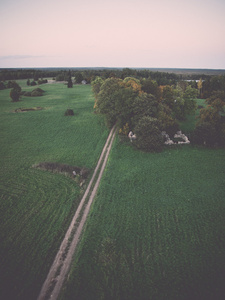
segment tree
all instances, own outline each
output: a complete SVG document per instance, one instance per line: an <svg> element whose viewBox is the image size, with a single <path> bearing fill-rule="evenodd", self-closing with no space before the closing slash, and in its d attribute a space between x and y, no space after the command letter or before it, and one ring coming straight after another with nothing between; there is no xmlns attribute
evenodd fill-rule
<svg viewBox="0 0 225 300"><path fill-rule="evenodd" d="M163 138L161 132L159 128L159 122L156 118L148 117L150 116L145 116L141 118L137 124L134 129L134 133L135 133L137 138L134 141L134 145L139 149L146 151L153 151L157 152L162 150L163 148Z"/></svg>
<svg viewBox="0 0 225 300"><path fill-rule="evenodd" d="M38 84L34 81L33 81L29 83L31 84L29 85L34 86Z"/></svg>
<svg viewBox="0 0 225 300"><path fill-rule="evenodd" d="M100 113L105 115L108 126L112 126L117 120L119 126L123 127L127 123L131 124L131 120L134 114L133 109L133 102L135 98L139 95L139 92L141 92L139 83L135 80L129 79L124 81L120 79L114 77L106 79L100 86L100 90L98 94L97 92L99 88L98 83L102 82L98 79L93 85L96 90L96 97L97 97L95 105L96 111Z"/></svg>
<svg viewBox="0 0 225 300"><path fill-rule="evenodd" d="M118 118L118 113L116 109L116 101L120 101L117 99L121 97L120 89L121 91L122 85L122 80L115 78L107 78L101 86L100 91L98 94L96 104L96 111L100 113L105 115L107 125L110 127L115 123Z"/></svg>
<svg viewBox="0 0 225 300"><path fill-rule="evenodd" d="M140 118L144 116L156 117L158 110L158 106L159 104L154 96L150 94L149 94L144 93L140 94L136 97L135 98L132 104L133 115L134 115L132 119L132 123L135 125Z"/></svg>
<svg viewBox="0 0 225 300"><path fill-rule="evenodd" d="M97 76L91 83L93 93L94 93L96 99L98 95L98 94L100 91L101 85L103 84L104 80L99 76Z"/></svg>
<svg viewBox="0 0 225 300"><path fill-rule="evenodd" d="M167 131L165 132L171 136L172 136L179 130L179 126L176 120L172 115L172 111L169 107L164 104L160 104L158 110L157 119L158 117L159 123L159 129L162 131Z"/></svg>
<svg viewBox="0 0 225 300"><path fill-rule="evenodd" d="M72 88L73 86L72 80L71 77L71 73L69 70L68 78L68 82L67 86L68 88Z"/></svg>
<svg viewBox="0 0 225 300"><path fill-rule="evenodd" d="M187 115L195 112L195 111L197 107L196 100L198 93L197 89L193 88L189 85L188 85L184 93L183 97L185 101L184 102L184 111L185 115Z"/></svg>
<svg viewBox="0 0 225 300"><path fill-rule="evenodd" d="M6 88L3 82L1 80L0 82L0 90L2 90Z"/></svg>
<svg viewBox="0 0 225 300"><path fill-rule="evenodd" d="M81 72L77 72L75 75L75 79L77 84L80 84L81 83L83 79L83 74L82 76Z"/></svg>
<svg viewBox="0 0 225 300"><path fill-rule="evenodd" d="M12 88L16 90L16 91L20 93L21 92L21 88L17 82L15 81L8 81L7 86L7 88Z"/></svg>
<svg viewBox="0 0 225 300"><path fill-rule="evenodd" d="M126 77L123 81L124 86L128 88L130 88L135 92L140 93L141 91L141 85L139 80L135 78L131 77Z"/></svg>
<svg viewBox="0 0 225 300"><path fill-rule="evenodd" d="M199 92L199 97L202 98L202 90L203 82L201 77L200 79L197 84L197 85Z"/></svg>
<svg viewBox="0 0 225 300"><path fill-rule="evenodd" d="M178 85L177 86L176 90L171 87L167 87L163 89L163 96L164 94L163 103L164 103L169 106L173 113L173 115L176 119L180 120L184 120L188 114L192 113L196 108L196 102L195 100L197 96L197 90L188 85L184 92L183 88Z"/></svg>
<svg viewBox="0 0 225 300"><path fill-rule="evenodd" d="M10 91L10 96L12 100L12 102L18 102L20 97L20 93L14 88Z"/></svg>
<svg viewBox="0 0 225 300"><path fill-rule="evenodd" d="M173 89L172 87L167 85L168 86L163 87L162 95L163 103L164 103L170 107L172 110L174 106L174 96Z"/></svg>
<svg viewBox="0 0 225 300"><path fill-rule="evenodd" d="M146 93L154 95L158 101L160 100L162 96L160 88L158 86L157 82L155 80L151 80L151 78L147 78L149 79L143 79L141 83L142 83L142 90Z"/></svg>
<svg viewBox="0 0 225 300"><path fill-rule="evenodd" d="M194 133L194 142L198 144L202 144L208 146L220 145L224 146L225 128L225 119L224 115L225 99L225 94L219 90L218 92L214 92L210 98L206 99L208 106L200 110L199 120L198 121Z"/></svg>

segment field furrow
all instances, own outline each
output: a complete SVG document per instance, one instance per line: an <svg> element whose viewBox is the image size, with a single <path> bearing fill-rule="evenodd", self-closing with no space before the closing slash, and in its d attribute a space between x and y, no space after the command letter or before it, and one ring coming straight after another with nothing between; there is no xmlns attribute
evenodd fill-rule
<svg viewBox="0 0 225 300"><path fill-rule="evenodd" d="M1 161L0 174L0 261L0 299L36 299L62 239L82 196L83 188L79 186L79 181L61 174L35 169L31 166L41 162L53 162L88 168L91 172L99 157L108 133L101 116L93 115L94 100L92 96L90 86L77 86L69 90L64 84L42 85L45 92L43 97L22 97L21 101L17 103L10 102L9 95L10 89L0 91L0 118L1 142L0 157ZM35 107L43 107L41 111L13 112L20 107L24 108ZM68 106L75 110L75 116L65 118L64 114ZM24 89L29 90L33 87L25 87L26 81L22 81Z"/></svg>
<svg viewBox="0 0 225 300"><path fill-rule="evenodd" d="M208 150L185 147L180 150L168 150L158 154L150 154L137 152L127 145L122 144L117 140L113 150L95 202L76 256L67 282L61 295L60 299L69 299L73 297L79 299L183 299L214 299L224 293L223 285L225 258L222 248L225 241L223 233L225 226L224 216L225 200L224 189L219 189L224 181L224 150ZM214 184L212 189L212 178L214 178ZM216 151L216 155L212 155L212 151ZM200 171L204 167L204 174ZM134 161L134 152L137 157ZM166 167L171 163L170 169ZM199 163L195 164L196 158Z"/></svg>

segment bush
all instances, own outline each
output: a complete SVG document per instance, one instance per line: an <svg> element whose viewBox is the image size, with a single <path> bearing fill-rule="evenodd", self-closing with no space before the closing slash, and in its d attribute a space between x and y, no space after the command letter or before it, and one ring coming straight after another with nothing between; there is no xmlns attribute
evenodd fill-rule
<svg viewBox="0 0 225 300"><path fill-rule="evenodd" d="M34 86L38 84L34 81L33 81L29 84L32 86Z"/></svg>
<svg viewBox="0 0 225 300"><path fill-rule="evenodd" d="M6 88L3 82L1 80L0 85L0 90L6 89Z"/></svg>
<svg viewBox="0 0 225 300"><path fill-rule="evenodd" d="M42 89L38 88L34 89L31 93L31 96L34 97L38 96L42 96L44 92Z"/></svg>
<svg viewBox="0 0 225 300"><path fill-rule="evenodd" d="M68 175L72 177L74 177L74 170L75 172L75 173L85 179L87 178L90 172L89 169L85 168L85 167L83 168L75 166L71 166L71 165L57 163L51 162L41 162L32 166L35 168L38 168L44 170L45 170L56 173L60 173Z"/></svg>
<svg viewBox="0 0 225 300"><path fill-rule="evenodd" d="M8 81L8 83L6 85L7 88L14 88L13 83L13 81Z"/></svg>
<svg viewBox="0 0 225 300"><path fill-rule="evenodd" d="M10 93L10 96L12 100L12 102L18 102L19 100L20 94L17 90L13 88Z"/></svg>
<svg viewBox="0 0 225 300"><path fill-rule="evenodd" d="M65 113L64 112L64 116L73 116L74 114L73 110L71 109L67 109Z"/></svg>
<svg viewBox="0 0 225 300"><path fill-rule="evenodd" d="M162 150L163 148L163 138L161 132L159 128L159 121L155 118L154 118L147 116L143 116L139 121L136 126L134 130L134 134L135 133L137 138L134 141L135 146L140 149L146 151L153 151L158 152Z"/></svg>
<svg viewBox="0 0 225 300"><path fill-rule="evenodd" d="M31 96L31 92L26 91L22 94L25 96Z"/></svg>
<svg viewBox="0 0 225 300"><path fill-rule="evenodd" d="M58 74L56 77L56 81L64 81L64 75L62 74Z"/></svg>
<svg viewBox="0 0 225 300"><path fill-rule="evenodd" d="M38 82L39 86L40 84L44 84L48 83L48 80L46 79L42 79L38 80Z"/></svg>
<svg viewBox="0 0 225 300"><path fill-rule="evenodd" d="M7 84L7 88L12 88L18 92L18 93L21 92L21 88L17 82L13 81L9 81Z"/></svg>

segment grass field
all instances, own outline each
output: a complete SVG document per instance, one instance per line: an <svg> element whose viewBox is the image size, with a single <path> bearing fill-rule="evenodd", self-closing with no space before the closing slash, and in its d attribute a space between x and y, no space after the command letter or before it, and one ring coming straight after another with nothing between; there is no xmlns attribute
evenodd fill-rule
<svg viewBox="0 0 225 300"><path fill-rule="evenodd" d="M109 162L87 223L85 231L74 260L72 269L60 299L66 300L71 299L88 300L101 299L142 300L183 299L187 300L224 299L225 291L224 285L225 275L225 234L225 150L220 149L214 150L184 146L166 150L158 154L137 152L126 144L121 144L117 139L110 156Z"/></svg>
<svg viewBox="0 0 225 300"><path fill-rule="evenodd" d="M0 125L1 139L0 158L1 162L0 173L0 283L0 299L36 299L50 266L81 197L82 189L74 180L61 174L56 174L32 168L34 164L46 161L85 167L91 170L94 168L108 134L102 118L93 114L93 107L94 101L90 86L75 86L70 90L63 84L49 84L40 86L45 92L43 97L22 97L21 102L11 103L9 95L10 89L0 91ZM44 110L15 113L14 111L19 108L31 108L40 106ZM65 117L64 113L67 108L74 109L75 117ZM17 81L26 90L32 90L37 87L26 87L26 81Z"/></svg>
<svg viewBox="0 0 225 300"><path fill-rule="evenodd" d="M189 145L171 148L157 154L138 151L116 139L99 190L87 222L86 228L75 256L69 277L60 296L62 300L80 299L163 300L223 299L225 274L225 234L225 150L196 148ZM1 161L0 178L0 299L36 299L73 214L79 202L82 190L74 180L61 174L56 174L32 168L32 165L45 161L79 166L93 170L108 134L101 116L93 114L94 101L90 86L75 86L69 90L63 83L39 86L47 92L41 97L23 97L19 103L10 103L9 90L0 91L0 119L1 141L0 157ZM181 129L186 133L192 132L195 116L191 116ZM17 108L43 107L43 110L14 113ZM65 117L64 113L68 107L75 111L74 117ZM26 90L31 90L36 87L26 87L25 81L17 81Z"/></svg>

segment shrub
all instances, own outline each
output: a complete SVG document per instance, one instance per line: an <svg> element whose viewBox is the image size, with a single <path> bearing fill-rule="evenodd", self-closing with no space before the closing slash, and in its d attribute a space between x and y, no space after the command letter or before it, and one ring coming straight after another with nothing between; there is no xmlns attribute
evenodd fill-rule
<svg viewBox="0 0 225 300"><path fill-rule="evenodd" d="M81 176L85 180L88 176L90 172L89 169L85 168L78 167L65 164L56 163L52 162L41 162L32 166L35 168L38 168L44 170L45 170L56 173L60 173L68 175L72 177L74 177L74 170L76 174Z"/></svg>
<svg viewBox="0 0 225 300"><path fill-rule="evenodd" d="M32 86L34 86L38 84L34 81L33 81L29 84Z"/></svg>
<svg viewBox="0 0 225 300"><path fill-rule="evenodd" d="M48 83L47 79L39 79L38 82L39 85L42 84Z"/></svg>
<svg viewBox="0 0 225 300"><path fill-rule="evenodd" d="M73 116L74 114L73 110L71 109L67 109L65 113L64 112L64 116Z"/></svg>
<svg viewBox="0 0 225 300"><path fill-rule="evenodd" d="M31 96L31 92L26 91L22 94L25 96Z"/></svg>
<svg viewBox="0 0 225 300"><path fill-rule="evenodd" d="M138 148L145 151L155 151L157 152L162 150L163 146L163 138L161 132L159 128L159 121L155 118L154 118L147 116L143 116L139 121L135 127L134 132L135 133L137 137L134 141L134 145Z"/></svg>
<svg viewBox="0 0 225 300"><path fill-rule="evenodd" d="M58 74L56 77L56 81L64 81L64 75L62 74Z"/></svg>
<svg viewBox="0 0 225 300"><path fill-rule="evenodd" d="M12 102L18 102L19 100L20 94L17 90L13 88L10 93L10 96L12 100Z"/></svg>
<svg viewBox="0 0 225 300"><path fill-rule="evenodd" d="M13 82L12 81L8 81L7 85L5 86L8 88L13 88Z"/></svg>
<svg viewBox="0 0 225 300"><path fill-rule="evenodd" d="M42 96L44 92L42 89L38 88L34 89L31 93L31 96L34 97L38 96Z"/></svg>
<svg viewBox="0 0 225 300"><path fill-rule="evenodd" d="M0 90L2 90L6 88L3 82L1 80L0 85Z"/></svg>
<svg viewBox="0 0 225 300"><path fill-rule="evenodd" d="M21 92L21 88L17 82L13 81L9 81L7 84L7 88L12 88L18 92L18 93Z"/></svg>

